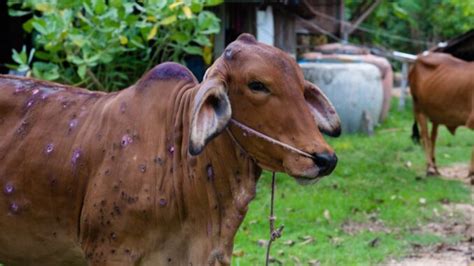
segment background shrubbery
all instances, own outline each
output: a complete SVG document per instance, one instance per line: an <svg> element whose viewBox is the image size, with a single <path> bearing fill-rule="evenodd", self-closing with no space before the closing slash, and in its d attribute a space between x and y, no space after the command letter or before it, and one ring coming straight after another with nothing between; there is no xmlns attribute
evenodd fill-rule
<svg viewBox="0 0 474 266"><path fill-rule="evenodd" d="M395 1L382 1L374 11L361 25L364 29L358 31L352 35L350 41L356 43L362 43L374 46L378 46L390 50L396 50L416 54L430 48L439 42L448 40L469 30L474 27L474 1L462 0L420 0L416 1L408 0L397 0ZM361 0L345 0L346 16L350 18L360 4Z"/></svg>
<svg viewBox="0 0 474 266"><path fill-rule="evenodd" d="M204 10L205 7L219 4L223 0L108 0L8 0L10 16L32 16L23 26L26 31L33 34L33 49L14 52L13 59L18 65L13 67L21 71L25 71L40 79L53 80L78 85L89 88L109 91L119 89L130 85L148 69L157 63L170 60L175 61L183 61L185 55L203 55L210 61L210 48L208 53L203 53L203 48L212 46L210 35L219 32L219 19L211 12Z"/></svg>

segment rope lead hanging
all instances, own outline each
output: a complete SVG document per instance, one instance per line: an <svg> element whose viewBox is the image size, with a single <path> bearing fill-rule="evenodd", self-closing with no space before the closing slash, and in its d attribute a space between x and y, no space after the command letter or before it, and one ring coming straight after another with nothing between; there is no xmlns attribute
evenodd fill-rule
<svg viewBox="0 0 474 266"><path fill-rule="evenodd" d="M266 256L266 261L265 265L267 266L269 265L270 251L272 242L281 237L282 232L284 228L284 226L283 225L279 227L279 228L275 230L274 225L276 218L274 215L274 203L275 183L275 172L272 172L272 176L271 195L271 206L269 219L270 229L270 238L268 242Z"/></svg>

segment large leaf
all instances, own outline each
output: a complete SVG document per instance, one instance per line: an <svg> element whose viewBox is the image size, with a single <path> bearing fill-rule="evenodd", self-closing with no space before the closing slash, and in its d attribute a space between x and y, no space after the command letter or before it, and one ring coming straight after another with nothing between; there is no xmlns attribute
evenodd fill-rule
<svg viewBox="0 0 474 266"><path fill-rule="evenodd" d="M45 35L48 34L47 26L45 21L41 19L37 18L35 18L32 22L32 24L33 28L41 34Z"/></svg>
<svg viewBox="0 0 474 266"><path fill-rule="evenodd" d="M101 14L105 12L107 7L105 3L105 0L92 0L92 5L96 14Z"/></svg>
<svg viewBox="0 0 474 266"><path fill-rule="evenodd" d="M147 40L151 40L152 39L156 36L158 28L158 25L154 25L151 29L147 36Z"/></svg>
<svg viewBox="0 0 474 266"><path fill-rule="evenodd" d="M32 11L17 10L13 9L9 9L8 15L9 14L11 16L24 16L32 13Z"/></svg>
<svg viewBox="0 0 474 266"><path fill-rule="evenodd" d="M193 13L190 7L188 6L184 6L183 5L182 10L186 17L186 18L190 19L191 17L192 19Z"/></svg>
<svg viewBox="0 0 474 266"><path fill-rule="evenodd" d="M202 48L197 46L186 46L182 49L188 54L193 55L202 55L203 53Z"/></svg>
<svg viewBox="0 0 474 266"><path fill-rule="evenodd" d="M203 11L203 12L199 14L198 21L198 31L204 34L209 34L218 33L220 29L219 20L213 13L207 11Z"/></svg>
<svg viewBox="0 0 474 266"><path fill-rule="evenodd" d="M126 36L122 35L120 35L119 38L120 44L125 46L126 45L128 44L128 38Z"/></svg>
<svg viewBox="0 0 474 266"><path fill-rule="evenodd" d="M209 7L211 6L215 6L220 4L224 2L223 0L206 0L205 2L205 6Z"/></svg>
<svg viewBox="0 0 474 266"><path fill-rule="evenodd" d="M171 40L172 40L181 44L184 45L190 42L192 37L191 35L183 32L176 32L171 35Z"/></svg>
<svg viewBox="0 0 474 266"><path fill-rule="evenodd" d="M177 21L177 17L176 15L172 15L172 16L167 17L161 20L160 23L160 24L165 26L173 23Z"/></svg>
<svg viewBox="0 0 474 266"><path fill-rule="evenodd" d="M39 59L42 60L47 61L52 59L52 55L49 53L42 51L37 51L34 56Z"/></svg>
<svg viewBox="0 0 474 266"><path fill-rule="evenodd" d="M193 41L202 46L210 46L212 45L208 36L204 35L201 35L197 36L197 37L193 39Z"/></svg>
<svg viewBox="0 0 474 266"><path fill-rule="evenodd" d="M13 54L12 57L13 61L21 65L22 64L27 64L27 60L26 47L24 46L23 45L22 50L19 54L15 49L12 49Z"/></svg>
<svg viewBox="0 0 474 266"><path fill-rule="evenodd" d="M77 72L77 73L81 79L84 79L86 74L87 67L86 65L82 65L78 67Z"/></svg>
<svg viewBox="0 0 474 266"><path fill-rule="evenodd" d="M39 62L35 62L33 65L33 76L41 79L50 80L55 80L59 78L60 77L59 72L59 67L55 64L51 63Z"/></svg>
<svg viewBox="0 0 474 266"><path fill-rule="evenodd" d="M29 33L31 33L32 29L33 31L33 26L32 24L35 19L34 18L30 18L32 19L27 20L22 26L25 31Z"/></svg>
<svg viewBox="0 0 474 266"><path fill-rule="evenodd" d="M109 3L111 7L119 8L122 7L123 3L123 1L121 0L109 0Z"/></svg>
<svg viewBox="0 0 474 266"><path fill-rule="evenodd" d="M45 2L41 2L43 3L39 3L35 4L35 9L43 13L49 13L54 11L55 9L53 5L49 3Z"/></svg>
<svg viewBox="0 0 474 266"><path fill-rule="evenodd" d="M190 7L192 12L194 13L198 13L202 11L203 9L203 3L199 1L194 1L192 2Z"/></svg>

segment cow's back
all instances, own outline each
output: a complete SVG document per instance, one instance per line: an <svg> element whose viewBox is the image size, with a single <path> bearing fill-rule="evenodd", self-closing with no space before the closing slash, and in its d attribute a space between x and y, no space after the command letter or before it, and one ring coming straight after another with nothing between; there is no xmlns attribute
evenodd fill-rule
<svg viewBox="0 0 474 266"><path fill-rule="evenodd" d="M410 87L417 110L425 114L434 122L445 125L451 128L463 125L469 125L469 121L474 119L473 109L474 95L474 63L466 62L455 58L447 54L435 53L431 53L427 55L420 55L410 72Z"/></svg>

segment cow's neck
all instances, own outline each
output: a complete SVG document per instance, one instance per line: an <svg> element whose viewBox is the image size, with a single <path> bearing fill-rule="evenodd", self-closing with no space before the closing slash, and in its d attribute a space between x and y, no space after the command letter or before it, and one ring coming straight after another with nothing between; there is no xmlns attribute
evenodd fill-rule
<svg viewBox="0 0 474 266"><path fill-rule="evenodd" d="M218 228L212 228L211 232L215 237L219 237L225 242L221 243L223 247L230 252L232 248L234 236L238 228L242 222L247 211L248 205L255 195L256 183L261 172L261 170L251 158L237 147L225 130L224 133L209 144L205 152L209 161L206 165L208 190L214 197L215 202L212 212L215 212L213 219L219 218L219 222L215 220L211 223L218 225Z"/></svg>
<svg viewBox="0 0 474 266"><path fill-rule="evenodd" d="M180 232L185 232L187 249L189 262L202 260L205 253L209 254L206 260L216 260L226 264L230 258L232 250L234 237L247 211L248 205L255 195L256 183L261 171L251 158L236 145L226 130L208 144L199 156L191 156L188 152L190 109L193 105L193 100L198 88L194 88L183 92L178 92L174 95L173 118L167 128L172 130L167 132L166 145L167 160L173 161L166 164L168 168L161 178L168 178L168 173L172 172L172 182L165 182L168 186L162 189L168 191L170 198L175 203L170 205L176 210L175 214L180 222ZM204 252L206 248L208 252Z"/></svg>

